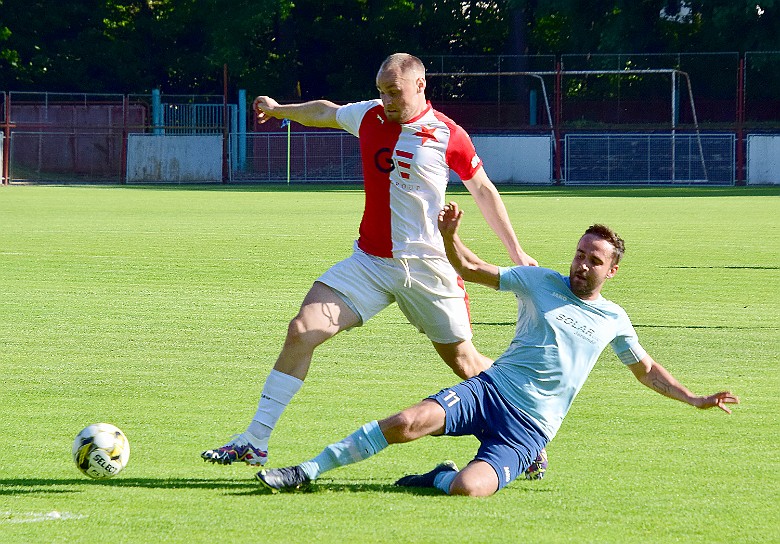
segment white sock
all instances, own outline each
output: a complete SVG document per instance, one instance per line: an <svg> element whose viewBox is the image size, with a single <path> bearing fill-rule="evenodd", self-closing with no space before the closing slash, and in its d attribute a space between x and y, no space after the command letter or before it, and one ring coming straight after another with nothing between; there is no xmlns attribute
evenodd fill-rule
<svg viewBox="0 0 780 544"><path fill-rule="evenodd" d="M292 376L272 369L263 388L257 411L247 430L258 442L252 441L253 445L262 450L267 450L268 441L271 433L284 410L294 396L300 389L304 382Z"/></svg>

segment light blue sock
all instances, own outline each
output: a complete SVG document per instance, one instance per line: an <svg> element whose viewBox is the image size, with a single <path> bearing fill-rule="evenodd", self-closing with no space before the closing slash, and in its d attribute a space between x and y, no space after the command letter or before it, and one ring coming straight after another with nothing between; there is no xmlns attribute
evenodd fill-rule
<svg viewBox="0 0 780 544"><path fill-rule="evenodd" d="M439 473L434 479L434 487L435 487L441 490L446 494L449 494L450 488L453 481L459 472L455 471L448 471L450 470Z"/></svg>
<svg viewBox="0 0 780 544"><path fill-rule="evenodd" d="M329 445L316 457L300 464L307 476L312 480L316 479L321 473L366 459L381 451L388 446L387 441L382 433L376 420L364 425L359 429L339 442Z"/></svg>

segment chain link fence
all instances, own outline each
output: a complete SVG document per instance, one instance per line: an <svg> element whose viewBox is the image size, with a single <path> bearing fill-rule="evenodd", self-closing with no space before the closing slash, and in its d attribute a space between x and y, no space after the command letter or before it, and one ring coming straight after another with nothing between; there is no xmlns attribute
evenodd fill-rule
<svg viewBox="0 0 780 544"><path fill-rule="evenodd" d="M709 134L733 139L731 154L714 151L710 154L732 161L730 166L703 164L706 172L721 172L717 178L722 184L745 181L746 141L751 134L780 134L780 51L755 51L744 53L710 53L529 56L422 56L429 73L427 95L431 102L474 135L545 135L551 137L556 164L554 180L566 182L577 177L576 160L586 160L582 152L566 149L576 141L568 136L579 134L629 135L660 134L669 137L688 132L700 139ZM241 181L353 181L361 179L357 140L345 134L320 131L309 133L296 128L289 134L254 125L246 94L229 105L222 96L144 94L25 93L5 91L0 96L0 123L2 127L2 173L4 182L123 182L126 174L127 134L194 135L223 135L223 180ZM677 182L673 167L667 175L649 176L660 182Z"/></svg>

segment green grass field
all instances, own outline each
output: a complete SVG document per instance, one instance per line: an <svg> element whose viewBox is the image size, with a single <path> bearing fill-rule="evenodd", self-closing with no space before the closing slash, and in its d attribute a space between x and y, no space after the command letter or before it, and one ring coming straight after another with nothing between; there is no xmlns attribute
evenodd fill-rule
<svg viewBox="0 0 780 544"><path fill-rule="evenodd" d="M397 488L391 484L402 474L425 471L447 457L465 466L477 448L473 438L430 438L391 448L365 462L325 474L310 492L268 495L256 485L251 467L204 464L198 455L244 429L254 412L261 387L280 349L287 324L314 279L332 263L350 254L364 200L360 189L227 187L191 188L15 186L0 188L0 449L0 542L517 542L710 543L780 542L780 479L778 409L780 386L780 190L767 188L503 189L504 198L525 249L544 265L566 273L579 235L594 221L610 224L627 240L627 257L603 294L627 309L647 350L687 386L701 394L729 388L743 399L731 417L719 411L699 411L643 388L609 350L604 353L549 449L550 469L544 481L517 481L490 499L471 499ZM293 464L309 458L369 420L384 417L457 380L394 306L361 328L338 336L318 350L306 384L283 416L272 439L270 467ZM81 475L71 461L71 442L82 426L101 420L124 429L133 447L128 468L113 480L98 483ZM496 357L514 335L515 297L473 285L470 290L476 347ZM455 190L452 195L466 210L462 236L485 260L508 265L504 250L486 225L469 195Z"/></svg>

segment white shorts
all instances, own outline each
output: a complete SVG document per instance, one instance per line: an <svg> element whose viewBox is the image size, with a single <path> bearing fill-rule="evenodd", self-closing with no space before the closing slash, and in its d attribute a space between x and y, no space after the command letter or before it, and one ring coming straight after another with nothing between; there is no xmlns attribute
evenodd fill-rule
<svg viewBox="0 0 780 544"><path fill-rule="evenodd" d="M355 247L354 253L346 259L335 264L316 280L335 290L358 315L364 323L395 301L412 325L434 342L448 344L471 339L472 335L468 300L463 281L445 258L410 259L382 258L370 255Z"/></svg>

